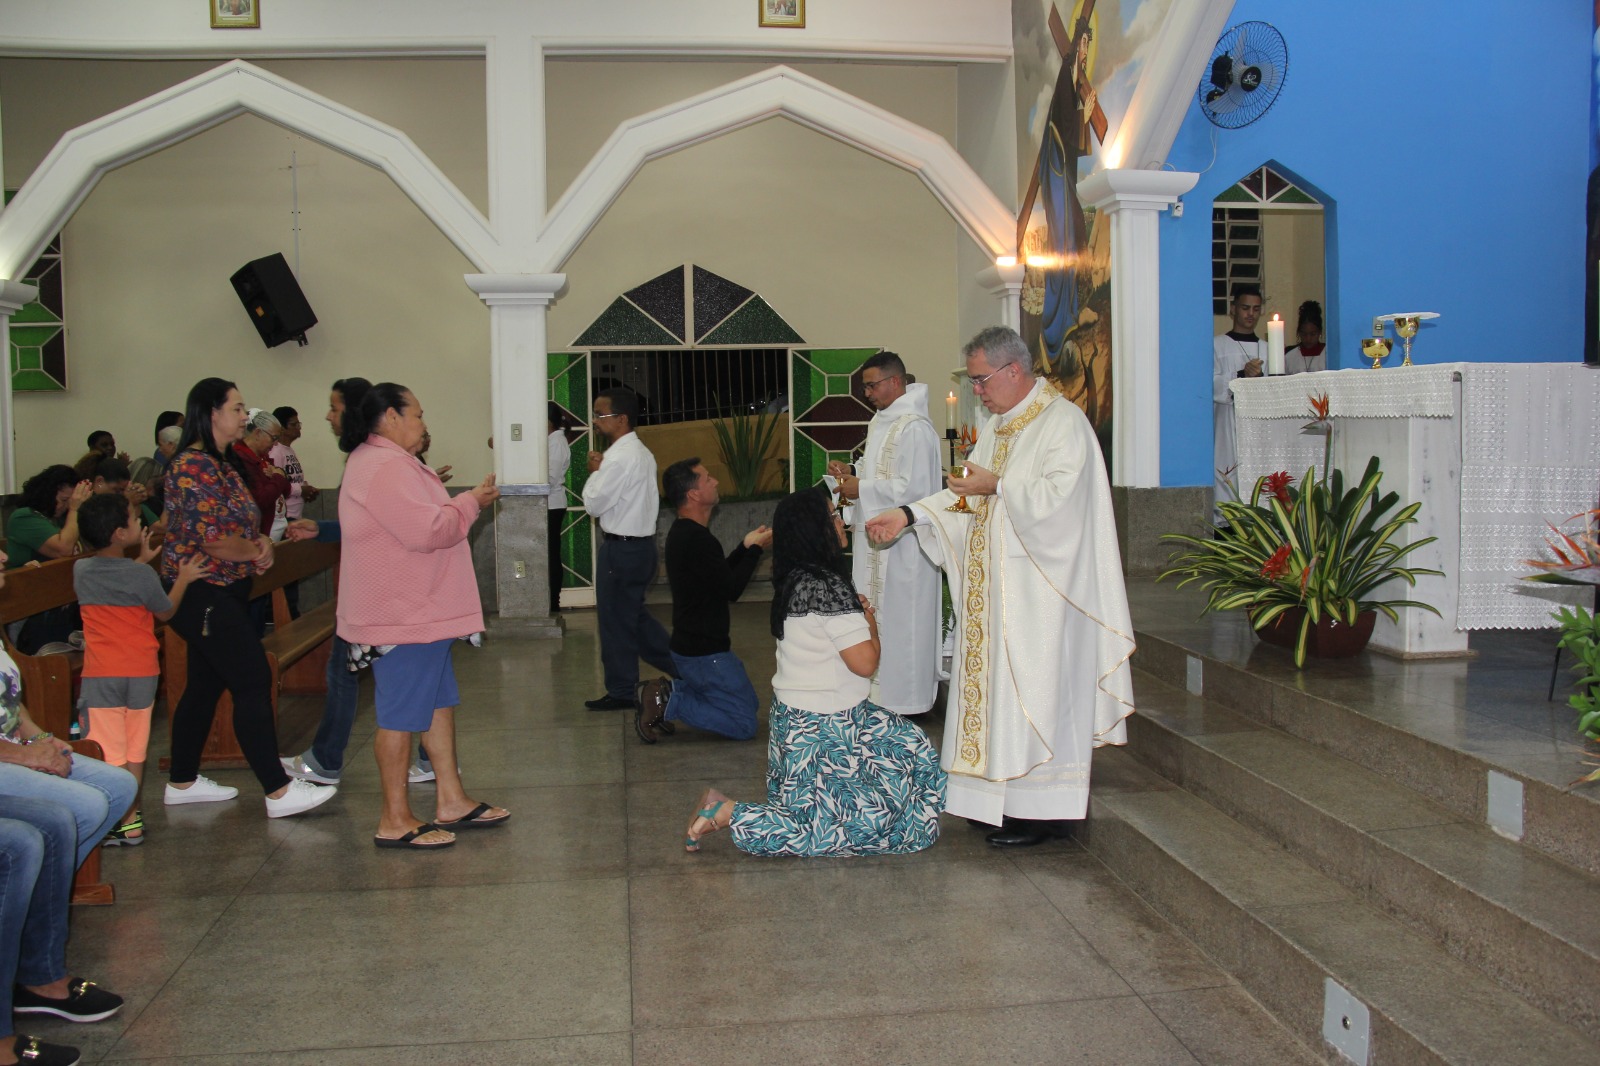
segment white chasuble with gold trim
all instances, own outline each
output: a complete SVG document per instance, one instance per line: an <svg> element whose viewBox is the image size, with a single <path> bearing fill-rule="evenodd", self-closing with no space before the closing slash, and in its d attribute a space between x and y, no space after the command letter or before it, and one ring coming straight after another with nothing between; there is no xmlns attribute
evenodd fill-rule
<svg viewBox="0 0 1600 1066"><path fill-rule="evenodd" d="M956 643L942 757L950 778L947 811L997 825L1004 815L1034 819L1081 819L1086 815L1092 748L1127 743L1124 719L1134 711L1130 664L1134 643L1105 467L1098 443L1083 412L1040 380L1019 406L987 421L969 458L1000 476L999 494L969 500L975 515L947 512L955 497L948 489L917 502L915 533L925 553L946 570L956 610Z"/></svg>

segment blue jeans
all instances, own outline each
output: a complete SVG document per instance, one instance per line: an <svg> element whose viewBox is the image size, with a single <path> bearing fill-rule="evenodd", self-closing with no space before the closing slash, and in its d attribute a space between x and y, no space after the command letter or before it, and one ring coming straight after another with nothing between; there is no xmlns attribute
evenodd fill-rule
<svg viewBox="0 0 1600 1066"><path fill-rule="evenodd" d="M675 682L665 715L666 719L739 740L749 740L756 735L758 697L742 662L730 651L707 656L687 657L671 653L680 678Z"/></svg>
<svg viewBox="0 0 1600 1066"><path fill-rule="evenodd" d="M70 778L62 778L12 763L0 763L0 797L39 800L64 806L70 811L76 824L74 871L86 859L89 853L123 816L134 800L137 785L132 775L122 768L110 766L98 760L73 754Z"/></svg>
<svg viewBox="0 0 1600 1066"><path fill-rule="evenodd" d="M31 986L45 985L66 977L65 948L68 929L67 917L74 869L72 864L77 834L72 812L59 803L0 795L0 1038L13 1035L12 998L13 982Z"/></svg>
<svg viewBox="0 0 1600 1066"><path fill-rule="evenodd" d="M307 765L331 778L341 775L345 750L348 744L357 710L359 691L359 676L348 669L348 643L336 635L332 639L332 646L326 671L326 692L323 715L311 748L304 756Z"/></svg>

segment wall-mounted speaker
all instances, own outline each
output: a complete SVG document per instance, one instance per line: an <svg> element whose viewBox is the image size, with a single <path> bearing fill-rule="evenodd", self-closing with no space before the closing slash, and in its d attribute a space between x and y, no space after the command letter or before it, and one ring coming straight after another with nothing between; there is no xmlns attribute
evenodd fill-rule
<svg viewBox="0 0 1600 1066"><path fill-rule="evenodd" d="M248 263L233 274L230 280L258 333L267 347L271 348L294 338L302 346L307 343L305 333L317 320L283 255L277 253Z"/></svg>

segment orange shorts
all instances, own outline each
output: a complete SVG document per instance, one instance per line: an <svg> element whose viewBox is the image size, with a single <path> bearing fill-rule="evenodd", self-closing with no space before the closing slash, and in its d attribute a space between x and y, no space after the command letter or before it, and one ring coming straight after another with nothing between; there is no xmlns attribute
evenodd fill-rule
<svg viewBox="0 0 1600 1066"><path fill-rule="evenodd" d="M119 708L89 708L89 738L100 744L104 752L104 761L109 765L122 766L130 762L141 763L146 762L153 706L141 709Z"/></svg>

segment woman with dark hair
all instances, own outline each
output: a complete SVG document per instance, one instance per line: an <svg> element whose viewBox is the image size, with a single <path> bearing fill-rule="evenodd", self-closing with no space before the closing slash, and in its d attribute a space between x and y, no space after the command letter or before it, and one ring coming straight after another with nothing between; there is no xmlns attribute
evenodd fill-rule
<svg viewBox="0 0 1600 1066"><path fill-rule="evenodd" d="M752 854L826 856L909 853L929 848L937 839L947 780L932 743L911 720L872 704L867 697L881 651L874 612L852 584L843 557L845 529L826 489L821 485L786 496L774 513L772 631L778 642L770 720L768 800L765 804L735 802L713 788L705 792L687 830L685 849L698 852L703 835L729 827L735 847Z"/></svg>
<svg viewBox="0 0 1600 1066"><path fill-rule="evenodd" d="M20 505L11 515L6 525L6 552L9 558L7 569L15 568L31 562L62 558L75 554L78 549L77 510L92 494L92 482L78 479L73 468L57 463L26 480L22 487Z"/></svg>
<svg viewBox="0 0 1600 1066"><path fill-rule="evenodd" d="M226 801L237 796L238 790L198 775L199 760L223 690L233 697L233 727L241 750L265 793L268 817L278 818L303 813L330 799L337 789L290 779L279 762L271 702L271 670L248 607L252 578L272 567L274 543L261 532L260 513L237 465L232 446L244 436L248 412L234 383L211 377L197 383L188 394L180 448L169 465L165 489L168 529L162 552L162 577L170 586L183 562L203 554L210 560L209 574L192 585L169 624L188 645L186 689L172 713L170 780L163 799L167 805Z"/></svg>
<svg viewBox="0 0 1600 1066"><path fill-rule="evenodd" d="M338 501L344 551L337 600L337 633L346 642L371 649L377 723L374 745L384 802L373 844L386 848L433 849L454 844L453 829L488 827L505 823L511 812L468 797L460 780L455 747L454 711L460 699L450 659L455 642L484 630L482 611L467 536L475 519L500 496L492 474L474 489L451 498L437 473L418 460L428 433L419 401L405 386L386 382L371 386L358 405L345 408L339 447L349 455ZM438 786L434 821L422 821L412 813L407 792L410 741L412 733L422 733Z"/></svg>
<svg viewBox="0 0 1600 1066"><path fill-rule="evenodd" d="M1324 328L1323 313L1320 303L1314 300L1306 300L1299 306L1297 329L1298 343L1287 350L1285 354L1286 372L1291 374L1326 370L1326 347L1322 340Z"/></svg>

